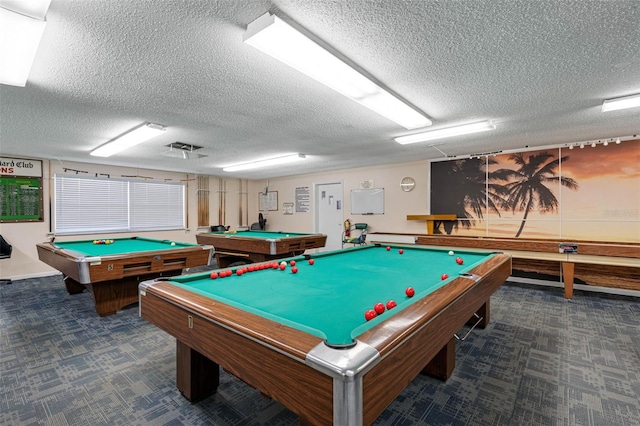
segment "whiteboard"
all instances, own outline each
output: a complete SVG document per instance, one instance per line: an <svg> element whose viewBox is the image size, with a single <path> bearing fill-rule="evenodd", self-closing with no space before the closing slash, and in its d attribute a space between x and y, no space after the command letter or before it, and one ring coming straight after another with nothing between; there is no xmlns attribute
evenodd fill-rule
<svg viewBox="0 0 640 426"><path fill-rule="evenodd" d="M375 188L373 189L367 189L351 190L351 213L354 214L370 215L375 214L384 214L384 188Z"/></svg>

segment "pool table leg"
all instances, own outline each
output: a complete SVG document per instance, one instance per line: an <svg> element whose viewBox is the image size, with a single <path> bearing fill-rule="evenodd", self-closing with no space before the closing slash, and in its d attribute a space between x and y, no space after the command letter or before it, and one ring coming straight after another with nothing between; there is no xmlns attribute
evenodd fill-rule
<svg viewBox="0 0 640 426"><path fill-rule="evenodd" d="M177 344L176 351L176 369L177 375L176 380L178 389L185 398L191 402L196 402L203 399L216 392L219 382L219 366L217 364L195 350L178 340L176 340Z"/></svg>
<svg viewBox="0 0 640 426"><path fill-rule="evenodd" d="M450 341L443 347L425 367L422 371L422 373L441 380L446 381L451 375L455 367L455 358L456 350L455 348L456 338L452 337Z"/></svg>
<svg viewBox="0 0 640 426"><path fill-rule="evenodd" d="M66 288L68 293L71 295L81 293L86 289L86 287L78 282L67 276L66 275L63 279Z"/></svg>

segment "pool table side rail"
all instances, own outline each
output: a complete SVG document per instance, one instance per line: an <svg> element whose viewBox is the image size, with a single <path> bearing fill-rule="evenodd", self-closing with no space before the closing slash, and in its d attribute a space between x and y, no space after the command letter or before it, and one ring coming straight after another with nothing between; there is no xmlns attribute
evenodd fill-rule
<svg viewBox="0 0 640 426"><path fill-rule="evenodd" d="M382 360L363 377L363 406L364 424L371 424L402 391L453 338L453 337L484 304L489 302L490 296L504 283L511 273L511 256L500 254L471 271L479 281L461 277L457 278L428 297L422 302L409 307L404 319L420 318L411 326L404 329L399 325L389 321L389 330L373 329L362 336L362 340L376 347L382 355Z"/></svg>

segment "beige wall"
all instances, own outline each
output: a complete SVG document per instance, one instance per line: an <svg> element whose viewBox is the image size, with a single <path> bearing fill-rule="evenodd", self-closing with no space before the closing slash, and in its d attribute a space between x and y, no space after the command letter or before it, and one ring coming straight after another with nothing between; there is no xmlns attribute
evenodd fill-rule
<svg viewBox="0 0 640 426"><path fill-rule="evenodd" d="M428 162L415 162L394 165L362 168L274 179L269 181L270 191L278 191L278 211L267 212L268 229L296 232L314 232L313 188L317 183L342 182L344 190L344 219L349 218L354 222L365 221L370 225L370 232L426 233L426 225L421 222L406 222L406 214L426 214L428 210ZM196 243L195 235L209 228L197 226L198 181L196 175L190 174L117 167L80 163L62 162L55 160L43 160L43 171L44 221L29 223L0 223L0 232L13 246L12 258L0 261L0 278L20 279L53 274L58 272L37 259L36 244L48 240L52 227L49 211L52 179L55 174L63 174L65 168L87 171L83 176L106 174L116 178L126 175L146 176L161 181L186 181L188 189L188 220L187 229L183 230L126 234L117 234L123 237L137 235L153 238L171 239ZM236 230L257 221L259 212L258 193L264 190L266 181L250 181L209 176L209 193L210 225L225 224ZM351 215L350 190L360 189L360 182L373 179L375 187L385 189L385 214L371 216ZM298 186L309 186L312 192L310 212L287 215L282 214L282 202L295 202L294 191ZM58 240L96 239L113 237L113 235L89 234L91 235L57 236ZM400 181L404 176L412 176L416 181L415 189L410 192L401 192ZM66 171L70 175L76 172Z"/></svg>

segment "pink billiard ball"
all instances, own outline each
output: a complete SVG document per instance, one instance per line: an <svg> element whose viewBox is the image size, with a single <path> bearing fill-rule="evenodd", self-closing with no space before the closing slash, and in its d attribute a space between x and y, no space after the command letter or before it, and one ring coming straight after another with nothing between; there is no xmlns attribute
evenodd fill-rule
<svg viewBox="0 0 640 426"><path fill-rule="evenodd" d="M308 262L309 265L314 265L315 261L314 259L309 259Z"/></svg>
<svg viewBox="0 0 640 426"><path fill-rule="evenodd" d="M460 265L462 265L464 262L462 258L458 257L456 259L456 263Z"/></svg>
<svg viewBox="0 0 640 426"><path fill-rule="evenodd" d="M389 310L390 310L396 307L397 305L397 303L393 300L389 300L386 304L386 309Z"/></svg>
<svg viewBox="0 0 640 426"><path fill-rule="evenodd" d="M216 279L217 279L219 275L218 274L217 272L213 272L210 274L210 278L215 280Z"/></svg>
<svg viewBox="0 0 640 426"><path fill-rule="evenodd" d="M242 268L236 270L236 275L239 276L243 275L244 271Z"/></svg>
<svg viewBox="0 0 640 426"><path fill-rule="evenodd" d="M382 314L385 310L385 305L379 302L374 305L374 310L378 315Z"/></svg>
<svg viewBox="0 0 640 426"><path fill-rule="evenodd" d="M415 291L412 287L408 287L405 291L405 294L409 297L413 297L415 295Z"/></svg>
<svg viewBox="0 0 640 426"><path fill-rule="evenodd" d="M403 249L399 249L398 252L399 254L403 254L404 252L404 250Z"/></svg>
<svg viewBox="0 0 640 426"><path fill-rule="evenodd" d="M443 275L442 273L441 279L443 280L447 280L445 279L449 278L448 274L444 273Z"/></svg>
<svg viewBox="0 0 640 426"><path fill-rule="evenodd" d="M387 251L390 251L391 249L390 245L389 247L388 245L386 248Z"/></svg>
<svg viewBox="0 0 640 426"><path fill-rule="evenodd" d="M294 266L294 267L291 268L291 272L294 274L296 274L298 272L298 268Z"/></svg>
<svg viewBox="0 0 640 426"><path fill-rule="evenodd" d="M295 260L291 260L289 263L292 267L296 265L296 261Z"/></svg>
<svg viewBox="0 0 640 426"><path fill-rule="evenodd" d="M377 315L375 311L371 309L370 309L365 312L365 318L368 322L369 321L375 318Z"/></svg>

